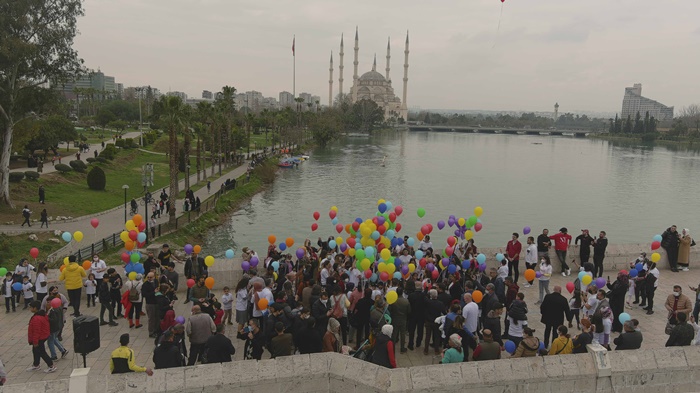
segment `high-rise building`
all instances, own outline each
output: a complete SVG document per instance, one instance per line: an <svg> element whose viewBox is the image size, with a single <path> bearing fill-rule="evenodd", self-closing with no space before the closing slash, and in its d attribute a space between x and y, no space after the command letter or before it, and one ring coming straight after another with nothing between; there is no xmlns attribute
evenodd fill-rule
<svg viewBox="0 0 700 393"><path fill-rule="evenodd" d="M115 77L111 76L107 76L99 70L97 71L92 71L72 82L63 83L59 88L67 99L74 99L77 97L77 93L85 94L85 91L92 90L91 94L98 96L102 94L105 96L110 96L118 94L118 85L115 81Z"/></svg>
<svg viewBox="0 0 700 393"><path fill-rule="evenodd" d="M630 87L625 88L625 92L622 105L621 118L625 120L628 116L635 119L636 114L640 113L641 117L645 117L647 112L658 121L671 121L673 118L673 113L674 107L669 107L651 99L642 96L642 84L638 83Z"/></svg>
<svg viewBox="0 0 700 393"><path fill-rule="evenodd" d="M285 91L279 93L279 104L280 108L291 107L295 106L294 105L294 96L292 93Z"/></svg>
<svg viewBox="0 0 700 393"><path fill-rule="evenodd" d="M186 93L178 91L172 91L167 93L167 96L175 96L180 97L183 102L187 101L188 96L187 95Z"/></svg>
<svg viewBox="0 0 700 393"><path fill-rule="evenodd" d="M202 99L207 99L212 100L213 98L213 94L212 92L207 90L203 90L202 93Z"/></svg>

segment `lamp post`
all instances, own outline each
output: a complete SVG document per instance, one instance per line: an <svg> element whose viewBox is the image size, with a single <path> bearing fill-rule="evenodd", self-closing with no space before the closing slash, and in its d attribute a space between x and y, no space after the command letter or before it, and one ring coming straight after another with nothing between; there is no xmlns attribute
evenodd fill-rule
<svg viewBox="0 0 700 393"><path fill-rule="evenodd" d="M124 191L124 222L128 221L127 220L127 190L129 189L129 185L126 185L126 184L122 186L122 188Z"/></svg>

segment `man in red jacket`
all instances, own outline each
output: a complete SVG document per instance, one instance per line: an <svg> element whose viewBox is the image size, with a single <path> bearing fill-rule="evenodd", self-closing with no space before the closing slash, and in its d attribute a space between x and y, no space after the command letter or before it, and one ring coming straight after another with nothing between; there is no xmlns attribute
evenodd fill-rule
<svg viewBox="0 0 700 393"><path fill-rule="evenodd" d="M33 358L33 365L26 370L31 371L40 370L40 360L43 359L49 367L45 372L50 373L56 372L57 368L47 353L45 347L45 343L50 334L50 324L45 311L41 307L41 302L33 300L30 304L30 311L34 314L29 321L28 332L28 343L32 346Z"/></svg>
<svg viewBox="0 0 700 393"><path fill-rule="evenodd" d="M515 283L519 282L518 281L519 275L519 258L521 253L522 247L521 243L518 241L519 235L518 233L513 233L512 238L507 244L506 250L508 257L508 276L513 277Z"/></svg>
<svg viewBox="0 0 700 393"><path fill-rule="evenodd" d="M555 241L555 251L558 258L561 264L561 270L562 276L567 276L571 274L570 269L566 262L566 256L568 248L572 240L571 234L570 236L566 227L562 227L557 234L550 236L550 240L551 239Z"/></svg>

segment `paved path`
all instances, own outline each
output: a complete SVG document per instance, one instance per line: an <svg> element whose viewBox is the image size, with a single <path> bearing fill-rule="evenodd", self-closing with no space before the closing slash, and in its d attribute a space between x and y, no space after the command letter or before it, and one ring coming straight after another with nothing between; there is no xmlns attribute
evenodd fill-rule
<svg viewBox="0 0 700 393"><path fill-rule="evenodd" d="M0 355L8 371L8 384L16 384L36 381L68 378L74 367L82 367L82 358L73 353L72 318L68 316L63 332L63 343L70 352L66 359L57 361L58 371L52 374L24 371L31 365L32 357L30 348L26 342L28 321L31 315L29 311L18 308L17 312L6 314L0 308L0 337L1 341ZM654 306L655 314L649 315L637 308L625 310L633 317L639 320L644 339L642 349L663 348L667 337L664 333L666 311L664 307L664 303L674 284L681 284L685 293L689 294L688 285L697 286L700 268L682 273L673 273L668 270L662 270ZM101 348L87 356L87 364L91 369L90 374L109 374L109 360L111 351L118 347L118 339L121 334L127 333L131 335L130 347L135 350L137 365L153 367L152 359L153 339L148 338L147 325L147 316L140 319L144 327L139 329L129 329L127 322L119 318L117 327L102 326L100 330ZM538 295L538 287L521 288L529 307L528 322L530 326L536 329L535 335L542 340L544 328L540 321L539 307L534 305ZM435 364L439 361L431 351L429 355L423 355L422 347L401 355L397 348L397 362L399 367ZM243 342L235 338L235 326L226 326L226 334L233 342L236 349L234 360L240 362L243 358ZM185 294L181 291L178 295L180 299L175 306L176 315L189 316L191 304L182 304ZM80 313L98 316L100 307L85 308L84 293ZM568 279L554 274L551 285L564 285ZM217 283L213 291L217 295L221 296L221 288L225 285L231 286L237 283ZM55 280L58 272L52 271L49 280ZM574 335L580 332L575 326L569 331ZM605 275L614 276L616 272L606 270ZM178 263L177 269L182 275L183 265ZM262 358L269 358L269 354L266 350ZM45 369L46 365L42 363L41 367Z"/></svg>

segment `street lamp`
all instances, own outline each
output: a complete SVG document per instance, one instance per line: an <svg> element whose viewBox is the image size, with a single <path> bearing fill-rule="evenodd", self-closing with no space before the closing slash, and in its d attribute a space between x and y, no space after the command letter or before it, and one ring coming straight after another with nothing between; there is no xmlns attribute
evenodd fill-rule
<svg viewBox="0 0 700 393"><path fill-rule="evenodd" d="M122 188L124 191L124 222L128 221L127 220L127 190L129 189L129 185L126 185L126 184L122 186Z"/></svg>

